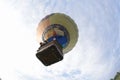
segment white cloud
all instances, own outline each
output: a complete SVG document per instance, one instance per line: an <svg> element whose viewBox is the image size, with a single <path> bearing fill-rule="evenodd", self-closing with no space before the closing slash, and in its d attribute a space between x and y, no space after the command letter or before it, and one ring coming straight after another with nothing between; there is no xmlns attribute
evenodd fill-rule
<svg viewBox="0 0 120 80"><path fill-rule="evenodd" d="M67 1L69 0L63 1L48 1L50 0L44 1L31 1L27 0L25 1L21 1L11 0L13 1L0 2L0 11L1 9L0 18L0 26L4 26L0 28L0 34L1 38L0 47L1 48L0 53L0 63L2 63L2 67L0 67L0 78L2 75L2 78L8 80L9 78L13 80L35 80L33 79L39 80L37 79L46 80L55 80L59 79L64 80L68 79L73 80L107 80L113 77L113 76L119 68L119 61L120 57L116 55L118 54L119 55L120 31L120 25L117 24L120 22L118 15L119 11L118 12L117 4L112 1L102 1L98 0L98 1L93 0L89 2L90 1L82 1L84 0L76 1ZM35 31L38 23L43 17L52 12L63 12L71 16L75 21L78 25L79 29L79 39L77 44L75 48L70 52L64 56L64 60L48 67L43 66L41 62L35 57L35 53L37 49L39 46L37 42L35 40Z"/></svg>

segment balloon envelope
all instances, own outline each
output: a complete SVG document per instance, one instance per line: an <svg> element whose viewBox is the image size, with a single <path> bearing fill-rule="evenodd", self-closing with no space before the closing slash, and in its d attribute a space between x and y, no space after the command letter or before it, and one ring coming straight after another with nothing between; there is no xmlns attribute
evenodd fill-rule
<svg viewBox="0 0 120 80"><path fill-rule="evenodd" d="M54 13L49 15L48 14L45 18L44 17L38 25L37 32L37 40L39 43L43 41L44 41L43 36L43 34L46 30L47 29L51 26L49 25L54 25L55 24L63 26L68 33L67 36L68 34L69 39L70 40L66 42L68 42L67 46L63 48L63 53L67 53L69 51L73 49L78 39L78 30L77 26L73 20L68 16L62 13ZM61 35L63 35L62 31L58 31L60 30L56 31Z"/></svg>

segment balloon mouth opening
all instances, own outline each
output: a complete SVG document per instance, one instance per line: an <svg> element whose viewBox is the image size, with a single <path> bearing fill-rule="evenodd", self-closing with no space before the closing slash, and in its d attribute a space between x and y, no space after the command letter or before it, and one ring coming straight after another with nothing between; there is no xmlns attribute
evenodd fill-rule
<svg viewBox="0 0 120 80"><path fill-rule="evenodd" d="M65 29L66 28L59 24L54 24L49 26L48 25L47 29L45 29L44 33L43 31L42 40L45 41L50 42L54 40L56 40L62 47L63 48L67 47L67 46L69 43L70 38L69 40L69 34L67 30Z"/></svg>

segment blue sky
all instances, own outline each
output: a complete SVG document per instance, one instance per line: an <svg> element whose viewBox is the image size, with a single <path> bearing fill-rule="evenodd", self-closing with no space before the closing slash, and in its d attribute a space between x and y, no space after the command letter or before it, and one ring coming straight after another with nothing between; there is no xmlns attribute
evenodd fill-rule
<svg viewBox="0 0 120 80"><path fill-rule="evenodd" d="M59 80L109 80L115 76L116 72L120 71L120 16L120 1L118 0L102 0L104 1L98 0L1 0L0 3L0 40L0 74L0 78L3 80ZM37 48L39 47L39 45L36 40L36 29L38 24L42 18L49 14L56 12L64 13L70 16L75 21L78 26L79 32L79 38L75 48L64 56L64 60L48 67L44 66L35 56Z"/></svg>

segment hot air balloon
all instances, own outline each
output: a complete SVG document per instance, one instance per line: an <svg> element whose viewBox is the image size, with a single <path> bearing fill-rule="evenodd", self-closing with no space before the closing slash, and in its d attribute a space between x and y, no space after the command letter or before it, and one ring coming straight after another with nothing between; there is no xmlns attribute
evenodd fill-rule
<svg viewBox="0 0 120 80"><path fill-rule="evenodd" d="M61 61L63 58L64 54L68 53L68 52L74 48L77 42L78 38L78 29L76 24L70 17L65 14L61 13L53 13L49 15L48 15L44 18L42 19L38 25L37 30L37 40L40 45L40 46L37 51L36 56L45 66L48 66L57 62Z"/></svg>

